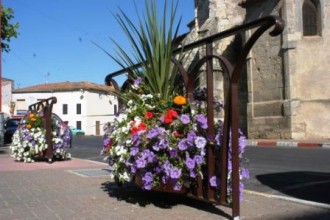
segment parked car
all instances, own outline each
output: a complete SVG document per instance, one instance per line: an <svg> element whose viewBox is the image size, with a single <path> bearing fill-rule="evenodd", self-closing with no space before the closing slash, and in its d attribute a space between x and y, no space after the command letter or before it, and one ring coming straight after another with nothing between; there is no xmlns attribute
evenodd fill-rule
<svg viewBox="0 0 330 220"><path fill-rule="evenodd" d="M77 136L81 136L85 135L85 132L83 130L75 128L76 127L69 126L71 131L72 135Z"/></svg>
<svg viewBox="0 0 330 220"><path fill-rule="evenodd" d="M17 129L20 123L21 119L19 118L10 118L6 120L4 126L4 143L7 144L11 143L12 141L13 135Z"/></svg>

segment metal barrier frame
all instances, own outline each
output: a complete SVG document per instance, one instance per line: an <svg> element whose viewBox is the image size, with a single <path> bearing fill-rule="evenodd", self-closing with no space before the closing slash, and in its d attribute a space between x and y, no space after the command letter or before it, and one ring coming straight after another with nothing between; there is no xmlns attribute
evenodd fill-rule
<svg viewBox="0 0 330 220"><path fill-rule="evenodd" d="M213 59L217 60L223 69L223 73L229 78L229 88L225 96L224 137L221 149L221 161L215 161L215 156L212 147L208 145L207 152L207 169L206 178L216 175L216 167L220 167L220 199L215 198L215 189L208 184L203 189L203 184L201 178L197 179L198 189L191 195L196 198L228 206L232 209L232 219L239 219L240 213L239 188L239 152L238 145L239 133L238 90L238 81L245 65L248 54L253 46L263 33L273 26L273 30L269 34L273 37L280 35L283 31L285 26L283 20L277 16L268 16L235 27L205 38L184 46L173 51L173 55L184 52L204 46L206 47L206 55L197 62L191 71L187 72L181 64L173 58L173 62L179 67L179 71L182 77L188 99L193 100L193 96L194 82L197 76L197 72L202 65L206 63L207 104L208 134L211 138L215 136L213 105ZM234 65L227 59L222 56L213 55L212 43L237 34L245 32L254 28L256 29L251 36L246 42ZM232 149L232 203L228 204L226 200L227 196L228 154L230 144ZM113 78L129 71L129 69L142 67L142 62L133 66L108 74L105 78L106 85L112 85L119 91L118 85ZM230 137L231 132L231 143L229 143Z"/></svg>

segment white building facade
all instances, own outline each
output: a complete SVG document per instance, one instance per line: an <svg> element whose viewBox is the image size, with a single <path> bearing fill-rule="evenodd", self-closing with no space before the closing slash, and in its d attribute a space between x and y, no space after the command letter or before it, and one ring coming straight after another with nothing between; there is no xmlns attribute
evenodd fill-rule
<svg viewBox="0 0 330 220"><path fill-rule="evenodd" d="M114 117L117 112L118 105L117 98L112 94L113 88L108 86L95 84L86 82L66 82L62 83L57 83L40 85L14 90L12 96L12 102L15 103L15 115L23 115L28 109L29 106L43 99L53 97L57 97L57 103L53 105L53 113L57 114L63 121L67 121L69 126L72 126L83 130L86 135L102 135L103 133L102 129L105 123L113 121Z"/></svg>

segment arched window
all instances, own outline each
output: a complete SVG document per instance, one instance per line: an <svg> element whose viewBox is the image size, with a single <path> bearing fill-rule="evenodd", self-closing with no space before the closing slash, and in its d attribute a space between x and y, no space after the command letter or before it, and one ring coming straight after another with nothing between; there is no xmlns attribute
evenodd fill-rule
<svg viewBox="0 0 330 220"><path fill-rule="evenodd" d="M302 10L303 18L303 34L304 36L308 36L321 35L321 21L320 10L319 1L315 0L305 0L303 4Z"/></svg>

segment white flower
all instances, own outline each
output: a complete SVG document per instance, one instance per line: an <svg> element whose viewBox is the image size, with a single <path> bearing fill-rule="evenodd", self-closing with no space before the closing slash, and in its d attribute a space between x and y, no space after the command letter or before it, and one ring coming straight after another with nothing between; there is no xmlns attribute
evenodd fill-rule
<svg viewBox="0 0 330 220"><path fill-rule="evenodd" d="M146 94L148 95L143 94L139 97L144 101L146 101L148 99L152 99L153 97L153 95L151 94ZM131 99L130 101L132 101Z"/></svg>
<svg viewBox="0 0 330 220"><path fill-rule="evenodd" d="M127 173L129 172L125 172L121 174L119 174L119 178L120 180L129 181L131 180L131 176Z"/></svg>
<svg viewBox="0 0 330 220"><path fill-rule="evenodd" d="M129 100L127 103L128 106L132 106L134 104L133 100Z"/></svg>
<svg viewBox="0 0 330 220"><path fill-rule="evenodd" d="M145 105L147 109L152 110L156 107L154 106L152 106L148 104Z"/></svg>
<svg viewBox="0 0 330 220"><path fill-rule="evenodd" d="M115 150L116 155L118 155L119 156L127 153L127 149L125 149L122 145L118 145L114 148Z"/></svg>
<svg viewBox="0 0 330 220"><path fill-rule="evenodd" d="M142 122L142 120L139 116L135 116L134 119L136 127L137 126Z"/></svg>

